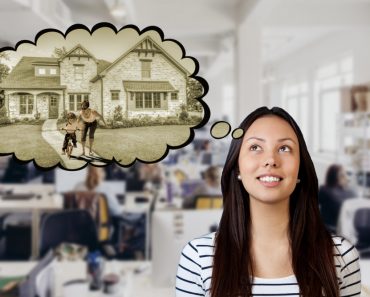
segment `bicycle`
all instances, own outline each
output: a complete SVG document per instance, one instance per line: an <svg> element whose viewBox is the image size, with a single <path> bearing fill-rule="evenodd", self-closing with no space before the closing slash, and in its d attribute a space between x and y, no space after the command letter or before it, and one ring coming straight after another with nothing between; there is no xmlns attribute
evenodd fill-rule
<svg viewBox="0 0 370 297"><path fill-rule="evenodd" d="M69 136L68 139L68 141L66 149L63 149L63 152L65 152L70 160L70 156L71 157L74 145L71 143L72 137L73 136ZM80 132L80 129L79 128L73 129L60 128L60 130L62 130L66 131L67 134L71 134L74 133L79 130ZM74 146L77 147L77 146L78 145Z"/></svg>

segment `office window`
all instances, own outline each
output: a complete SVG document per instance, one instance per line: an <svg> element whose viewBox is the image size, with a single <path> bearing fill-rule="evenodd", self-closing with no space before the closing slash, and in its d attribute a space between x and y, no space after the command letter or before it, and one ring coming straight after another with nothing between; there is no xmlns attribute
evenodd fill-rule
<svg viewBox="0 0 370 297"><path fill-rule="evenodd" d="M46 73L46 69L44 68L38 68L38 75L45 75Z"/></svg>
<svg viewBox="0 0 370 297"><path fill-rule="evenodd" d="M57 72L56 68L50 68L49 72L51 76L52 75L56 75L57 73Z"/></svg>
<svg viewBox="0 0 370 297"><path fill-rule="evenodd" d="M33 96L29 94L24 94L20 95L20 114L32 114L33 110L34 102Z"/></svg>
<svg viewBox="0 0 370 297"><path fill-rule="evenodd" d="M283 103L284 107L296 121L300 127L307 142L308 136L308 116L307 118L308 110L308 82L304 81L299 82L291 83L286 84L283 88Z"/></svg>
<svg viewBox="0 0 370 297"><path fill-rule="evenodd" d="M141 66L142 74L142 78L151 78L151 60L141 60Z"/></svg>
<svg viewBox="0 0 370 297"><path fill-rule="evenodd" d="M337 131L337 118L341 111L341 87L353 84L353 57L350 55L346 55L320 66L317 70L315 75L314 94L315 103L316 108L313 114L314 116L314 149L316 152L335 153L338 148Z"/></svg>
<svg viewBox="0 0 370 297"><path fill-rule="evenodd" d="M117 91L111 91L111 100L119 100L119 93L121 92Z"/></svg>

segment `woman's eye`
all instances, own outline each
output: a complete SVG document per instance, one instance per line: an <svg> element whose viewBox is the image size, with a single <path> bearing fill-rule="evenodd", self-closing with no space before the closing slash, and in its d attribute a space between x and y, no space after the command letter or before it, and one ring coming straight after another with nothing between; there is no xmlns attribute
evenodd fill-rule
<svg viewBox="0 0 370 297"><path fill-rule="evenodd" d="M257 145L252 145L250 148L251 151L257 151L261 150L261 147Z"/></svg>
<svg viewBox="0 0 370 297"><path fill-rule="evenodd" d="M286 152L290 152L291 151L290 147L286 146L282 146L279 150L279 151Z"/></svg>

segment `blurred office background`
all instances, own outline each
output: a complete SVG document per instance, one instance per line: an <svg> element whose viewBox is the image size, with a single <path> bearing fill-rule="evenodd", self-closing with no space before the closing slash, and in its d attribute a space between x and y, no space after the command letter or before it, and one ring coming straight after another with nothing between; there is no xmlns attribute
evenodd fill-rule
<svg viewBox="0 0 370 297"><path fill-rule="evenodd" d="M370 101L370 0L322 0L318 1L280 0L219 0L185 1L161 0L2 0L0 4L0 46L15 46L19 40L33 40L39 31L46 28L56 28L64 32L71 24L80 23L90 27L105 20L119 27L133 23L141 29L152 24L162 29L166 38L172 38L181 42L189 55L196 58L200 65L199 74L209 83L209 91L204 99L211 109L211 123L217 120L227 120L234 129L249 112L262 105L281 106L291 113L301 127L316 168L321 188L321 201L330 201L336 210L322 213L328 216L328 227L350 239L364 250L364 259L368 255L370 227ZM177 255L172 255L167 246L154 247L164 241L174 238L173 249L177 251L187 236L196 235L202 215L196 215L206 210L181 210L183 201L204 181L207 170L212 166L221 171L231 137L217 141L209 136L210 124L196 132L195 141L184 149L171 152L159 165L160 178L155 181L149 177L152 169L140 169L140 163L134 168L125 169L111 166L105 169L105 187L112 189L131 221L122 228L145 229L143 243L138 239L139 248L127 257L123 251L116 258L143 259L151 260L154 266L160 263L168 263L171 275ZM0 157L1 193L8 195L29 190L16 190L28 184L39 184L39 188L31 188L35 195L60 195L73 190L77 181L84 182L87 170L72 173L59 170L39 171L32 164L18 165L6 157ZM31 226L32 216L31 212L18 218L5 216L3 227L7 224L17 233L11 220ZM18 252L20 259L32 258L32 234L25 228L18 228L28 237L29 249ZM211 210L210 219L204 222L205 231L213 229L219 215L218 210ZM197 208L195 199L188 208ZM157 281L171 283L168 278ZM341 165L334 169L333 164ZM211 206L218 205L212 201Z"/></svg>

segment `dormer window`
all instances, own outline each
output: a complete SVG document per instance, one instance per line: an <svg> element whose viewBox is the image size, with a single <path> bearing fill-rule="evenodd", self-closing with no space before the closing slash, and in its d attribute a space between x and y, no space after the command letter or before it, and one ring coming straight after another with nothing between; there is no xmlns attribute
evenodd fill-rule
<svg viewBox="0 0 370 297"><path fill-rule="evenodd" d="M74 64L74 75L76 80L81 80L83 79L84 65L82 64Z"/></svg>
<svg viewBox="0 0 370 297"><path fill-rule="evenodd" d="M151 62L153 61L149 60L141 60L141 66L142 78L151 78Z"/></svg>
<svg viewBox="0 0 370 297"><path fill-rule="evenodd" d="M35 68L35 75L38 76L57 76L58 74L58 67L54 66L44 65L36 65Z"/></svg>

